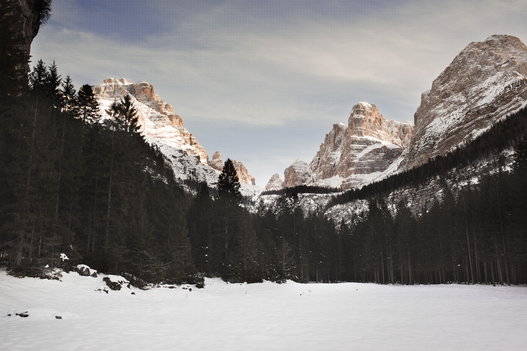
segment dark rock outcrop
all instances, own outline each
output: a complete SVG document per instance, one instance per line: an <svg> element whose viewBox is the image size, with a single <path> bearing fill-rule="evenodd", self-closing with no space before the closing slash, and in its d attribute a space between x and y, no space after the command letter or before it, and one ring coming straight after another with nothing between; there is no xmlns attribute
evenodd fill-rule
<svg viewBox="0 0 527 351"><path fill-rule="evenodd" d="M121 285L119 282L113 281L108 277L104 277L103 280L110 289L116 291L121 290Z"/></svg>
<svg viewBox="0 0 527 351"><path fill-rule="evenodd" d="M0 52L2 53L0 57L0 89L9 96L18 96L27 88L30 56L30 47L33 40L37 34L41 24L46 21L50 11L50 0L2 0L2 9L0 13Z"/></svg>

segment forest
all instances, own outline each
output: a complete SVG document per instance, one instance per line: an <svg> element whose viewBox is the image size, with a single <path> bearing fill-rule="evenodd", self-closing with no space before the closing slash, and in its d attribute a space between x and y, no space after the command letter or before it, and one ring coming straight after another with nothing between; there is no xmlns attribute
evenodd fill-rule
<svg viewBox="0 0 527 351"><path fill-rule="evenodd" d="M357 189L352 189L334 197L328 206L346 203L354 200L365 199L375 194L387 194L396 189L406 186L416 187L425 183L428 179L438 176L446 177L449 171L469 166L482 158L496 159L501 168L505 166L505 159L502 154L502 150L522 148L527 136L527 108L524 108L509 116L504 120L497 122L488 130L473 140L464 144L445 155L433 158L423 165L392 175L385 179L369 184ZM516 163L521 162L521 156L517 156Z"/></svg>
<svg viewBox="0 0 527 351"><path fill-rule="evenodd" d="M111 118L103 120L91 86L86 84L77 89L68 76L62 76L55 63L47 64L39 59L28 73L29 52L24 51L17 28L18 16L10 16L16 3L10 3L0 23L5 34L1 37L0 82L0 263L15 275L43 276L47 266L68 269L83 262L100 271L136 277L135 282L201 283L204 276L215 276L231 282L283 281L288 280L326 282L354 281L399 284L460 283L527 284L527 211L525 199L527 194L527 109L522 110L499 123L475 140L442 157L438 157L421 166L355 190L339 193L338 189L300 187L268 192L279 196L271 208L260 206L250 213L248 203L239 193L239 181L231 161L227 160L216 186L176 181L170 165L161 152L145 141L141 134L136 110L128 96L117 102L106 111ZM515 150L513 168L504 167L454 192L448 182L443 182L443 199L423 211L410 210L405 203L386 204L388 194L401 187L419 187L432 177L445 178L446 172L472 164L483 158L496 158L504 149ZM299 193L324 193L333 198L329 206L366 198L369 204L368 216L352 226L334 222L320 214L304 214L296 201ZM34 2L36 31L50 17L51 1ZM60 260L61 252L69 257L68 261Z"/></svg>
<svg viewBox="0 0 527 351"><path fill-rule="evenodd" d="M0 260L13 271L31 274L46 265L57 266L84 263L106 273L127 273L149 282L199 282L205 276L218 276L231 282L283 281L287 280L328 282L351 281L410 284L463 282L467 283L518 284L527 283L527 226L525 197L527 186L527 145L525 134L525 110L500 123L473 143L448 156L396 177L405 180L396 182L392 178L343 195L360 194L369 201L369 216L354 227L338 225L320 215L306 215L295 203L295 190L284 191L271 209L251 213L241 204L244 200L239 192L239 182L231 161L227 159L216 190L201 183L194 194L176 182L170 166L158 150L145 142L139 131L136 112L129 98L124 98L109 108L110 119L102 121L98 104L89 85L84 85L76 91L69 77L62 78L56 65L38 61L29 77L29 87L20 97L4 96L0 112L3 121L0 144ZM390 211L384 200L386 191L433 175L456 164L504 147L514 145L517 157L513 169L486 176L455 194L444 185L445 198L425 212L415 215L402 203ZM59 260L59 253L66 253L70 260L65 263Z"/></svg>

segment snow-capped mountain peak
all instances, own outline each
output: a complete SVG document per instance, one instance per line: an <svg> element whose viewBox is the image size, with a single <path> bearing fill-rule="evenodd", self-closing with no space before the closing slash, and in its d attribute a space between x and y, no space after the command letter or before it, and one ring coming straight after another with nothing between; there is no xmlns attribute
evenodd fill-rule
<svg viewBox="0 0 527 351"><path fill-rule="evenodd" d="M372 181L377 180L396 170L399 163L403 148L409 143L412 133L413 125L406 123L386 120L375 105L365 102L360 102L353 106L349 117L347 126L341 122L333 125L310 164L298 160L285 170L283 187L290 187L298 185L312 185L347 188L359 187ZM278 187L278 178L274 177L266 189L270 190Z"/></svg>
<svg viewBox="0 0 527 351"><path fill-rule="evenodd" d="M401 169L408 169L424 163L429 159L439 155L443 155L474 138L508 115L519 110L527 104L527 46L518 38L508 35L493 35L481 42L472 42L459 53L448 67L434 80L430 89L422 94L421 103L414 116L415 130L405 158L401 164Z"/></svg>
<svg viewBox="0 0 527 351"><path fill-rule="evenodd" d="M135 83L125 78L110 78L104 80L102 84L95 85L93 89L100 106L100 112L104 118L110 118L106 112L113 102L118 101L126 95L131 97L135 107L138 111L138 117L141 130L147 142L157 146L171 164L177 179L188 180L207 183L211 186L215 185L218 175L224 164L213 166L218 160L213 158L212 164L209 164L209 158L205 149L194 136L184 126L183 119L175 113L172 106L161 99L156 92L152 84L143 81ZM254 179L241 162L235 161L241 182L254 186ZM221 163L221 153L218 159ZM252 188L250 193L254 192Z"/></svg>

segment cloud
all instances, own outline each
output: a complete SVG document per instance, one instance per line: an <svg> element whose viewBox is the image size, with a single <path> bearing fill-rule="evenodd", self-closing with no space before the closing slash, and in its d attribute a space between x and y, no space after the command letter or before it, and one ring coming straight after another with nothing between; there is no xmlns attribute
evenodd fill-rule
<svg viewBox="0 0 527 351"><path fill-rule="evenodd" d="M111 19L119 16L97 1L79 2L55 0L51 21L42 29L33 46L33 56L49 61L55 59L62 72L70 74L77 86L86 83L98 83L107 76L122 76L135 80L146 80L154 84L158 93L182 115L190 129L208 148L235 151L245 146L231 139L212 138L217 146L205 140L216 133L226 133L225 128L237 129L247 135L248 141L272 138L283 147L280 156L266 158L268 171L251 159L242 159L250 169L262 169L256 175L260 183L265 183L267 177L286 168L284 159L311 158L333 122L344 122L355 101L365 100L376 104L387 118L411 121L422 91L428 90L433 80L469 42L482 40L493 33L509 33L527 40L527 29L524 16L527 11L526 1L404 1L250 2L233 1L153 2L133 2L119 20ZM253 146L242 157L262 158L271 145L258 141L264 149ZM286 128L290 133L277 133L278 127ZM133 23L136 18L147 18L141 22Z"/></svg>

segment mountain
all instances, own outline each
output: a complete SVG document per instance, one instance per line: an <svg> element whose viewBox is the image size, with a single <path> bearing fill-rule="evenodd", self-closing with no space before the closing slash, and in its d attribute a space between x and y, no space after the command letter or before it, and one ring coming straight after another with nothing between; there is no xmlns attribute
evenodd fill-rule
<svg viewBox="0 0 527 351"><path fill-rule="evenodd" d="M214 185L223 167L223 163L221 159L221 154L217 153L209 162L209 157L205 149L199 142L184 126L183 119L175 113L173 107L161 99L155 91L152 84L145 82L136 83L124 78L117 79L113 78L107 78L102 83L92 87L99 102L102 118L110 118L106 111L114 101L117 101L127 94L131 96L138 113L139 123L143 134L147 142L157 146L171 164L177 179L204 182L210 185ZM234 161L239 175L240 181L248 185L254 185L254 178L249 173L246 167L240 161Z"/></svg>
<svg viewBox="0 0 527 351"><path fill-rule="evenodd" d="M344 189L355 188L382 178L386 176L397 169L404 148L409 144L413 128L411 124L386 120L375 105L364 102L358 102L352 109L347 126L341 123L334 124L331 130L326 136L317 153L309 165L302 161L297 161L285 170L283 187L291 187L301 185L311 185L337 187ZM278 178L274 177L268 184L265 190L276 190L278 186Z"/></svg>
<svg viewBox="0 0 527 351"><path fill-rule="evenodd" d="M356 188L381 179L391 174L418 166L439 155L443 155L469 142L503 119L527 105L527 46L514 36L504 35L494 35L481 42L472 42L458 54L447 68L433 81L431 89L422 94L420 105L414 115L414 126L384 119L375 105L362 102L353 107L347 126L341 123L334 124L311 163L306 167L297 162L289 167L282 186L315 185L337 187L344 189ZM278 185L276 176L266 190L277 189Z"/></svg>
<svg viewBox="0 0 527 351"><path fill-rule="evenodd" d="M270 179L268 182L265 187L265 190L278 190L283 188L283 180L281 179L279 174L275 173Z"/></svg>
<svg viewBox="0 0 527 351"><path fill-rule="evenodd" d="M422 94L420 105L414 115L414 132L405 157L398 169L404 170L423 164L429 159L439 155L443 155L474 138L508 115L519 110L527 104L527 46L518 38L507 35L494 35L481 42L472 42L457 55L449 66L433 81L431 89Z"/></svg>
<svg viewBox="0 0 527 351"><path fill-rule="evenodd" d="M318 184L339 187L346 189L359 187L372 181L383 177L390 170L395 169L395 165L409 141L412 133L413 128L411 124L386 120L375 105L363 101L354 106L348 120L347 127L342 124L335 124L332 129L326 136L316 155L310 164L310 169Z"/></svg>
<svg viewBox="0 0 527 351"><path fill-rule="evenodd" d="M311 171L308 164L301 160L297 160L284 171L284 180L283 187L293 187L299 185L312 184L315 180Z"/></svg>
<svg viewBox="0 0 527 351"><path fill-rule="evenodd" d="M248 184L255 185L255 179L249 172L243 163L239 161L232 160L240 182ZM213 155L212 159L208 163L211 167L221 172L223 170L224 162L221 153L217 150Z"/></svg>
<svg viewBox="0 0 527 351"><path fill-rule="evenodd" d="M303 171L316 181L307 181L308 185L331 184L330 180L339 180L333 184L354 188L371 183L360 190L343 193L313 194L308 201L296 203L306 212L322 212L337 223L345 222L349 224L357 223L367 217L370 205L381 197L390 210L403 203L415 214L425 212L449 193L458 194L468 187L475 186L491 175L511 172L517 159L516 148L524 130L521 122L527 102L527 47L517 38L505 35L494 35L481 42L471 43L456 56L452 62L434 81L430 90L422 94L421 103L415 114L413 133L412 126L386 121L372 104L360 103L354 107L347 125L335 124L308 168L295 166L296 173ZM280 181L275 176L268 186L275 191ZM507 131L506 125L516 126L517 130ZM296 196L303 199L309 196L309 190L302 196ZM389 178L377 184L371 181ZM438 155L446 157L431 162ZM368 140L376 140L371 145L367 145ZM298 174L291 179L301 179ZM375 157L380 150L382 157ZM291 184L284 181L282 187ZM337 199L329 201L323 197Z"/></svg>

